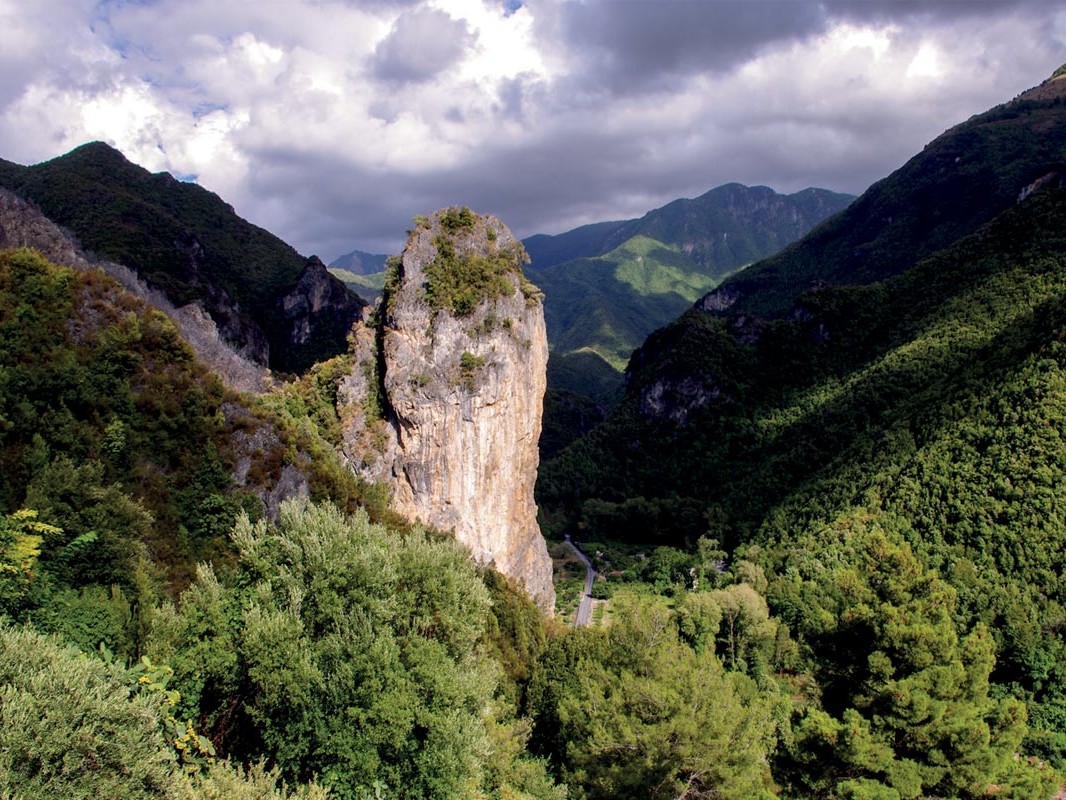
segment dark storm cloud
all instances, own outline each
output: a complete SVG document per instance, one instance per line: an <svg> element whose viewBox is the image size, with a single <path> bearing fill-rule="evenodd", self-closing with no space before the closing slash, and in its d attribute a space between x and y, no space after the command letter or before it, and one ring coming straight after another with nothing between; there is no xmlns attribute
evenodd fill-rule
<svg viewBox="0 0 1066 800"><path fill-rule="evenodd" d="M388 35L378 46L372 58L374 73L379 79L398 82L422 82L431 79L457 62L475 40L466 23L454 19L441 10L419 8L401 13Z"/></svg>
<svg viewBox="0 0 1066 800"><path fill-rule="evenodd" d="M1031 85L1056 66L1053 43L1044 33L1054 8L1037 0L981 3L841 2L551 2L528 5L537 12L538 39L567 66L548 83L526 75L499 81L491 109L501 131L447 162L419 170L338 163L325 154L253 154L255 181L250 196L275 197L290 193L276 220L264 220L299 246L312 247L326 260L354 248L385 253L399 249L412 215L457 203L499 215L518 235L561 231L589 221L635 216L679 196L694 196L726 181L768 185L783 192L814 185L857 193L897 167L945 128ZM881 26L888 51L883 58L861 43L851 56L822 54L820 43L840 21ZM909 80L905 73L924 42L932 44L949 75L966 75L967 81ZM744 77L740 68L767 54L757 81ZM516 139L504 134L504 121L521 121L526 128ZM391 79L434 73L406 67L387 73ZM410 36L411 44L430 39L434 25ZM677 122L670 122L664 108L677 109ZM958 73L967 61L982 69ZM389 36L397 43L402 32L399 24ZM458 124L464 115L440 112Z"/></svg>
<svg viewBox="0 0 1066 800"><path fill-rule="evenodd" d="M804 38L825 30L825 15L817 4L782 0L717 0L713 2L692 2L688 0L661 0L655 3L638 0L594 3L566 2L560 8L559 32L565 44L584 65L585 82L605 85L615 91L660 87L667 81L696 72L727 70L753 57L762 49L773 44Z"/></svg>
<svg viewBox="0 0 1066 800"><path fill-rule="evenodd" d="M480 212L497 214L517 235L526 236L552 226L564 225L576 214L597 214L603 198L635 190L638 195L631 207L642 214L651 192L668 190L671 180L648 180L640 171L644 145L622 134L560 132L540 142L486 149L478 159L416 173L393 171L386 174L359 164L338 165L337 160L318 154L287 150L257 151L252 155L258 167L248 188L251 195L262 198L285 196L277 211L281 216L266 226L304 250L314 249L326 261L354 248L387 254L398 250L413 216L451 205L467 205Z"/></svg>
<svg viewBox="0 0 1066 800"><path fill-rule="evenodd" d="M1066 59L1066 9L1044 0L928 1L910 0L527 0L290 0L249 5L242 0L154 0L150 9L124 3L101 5L95 0L37 0L12 6L11 23L0 29L0 156L25 161L49 158L92 137L111 141L148 168L196 174L248 218L327 260L354 248L383 253L399 250L412 216L456 203L499 215L518 235L565 230L587 222L637 216L656 206L733 180L792 192L810 185L856 193L896 168L944 129L1039 82Z"/></svg>
<svg viewBox="0 0 1066 800"><path fill-rule="evenodd" d="M909 17L923 17L941 22L986 16L992 16L1018 10L1027 11L1054 10L1061 7L1061 0L824 0L822 6L831 17L864 22L890 22Z"/></svg>

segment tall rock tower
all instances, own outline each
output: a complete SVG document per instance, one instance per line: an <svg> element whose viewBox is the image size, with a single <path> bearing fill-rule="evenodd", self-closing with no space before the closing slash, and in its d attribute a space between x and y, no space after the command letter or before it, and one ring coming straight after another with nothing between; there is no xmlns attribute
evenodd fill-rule
<svg viewBox="0 0 1066 800"><path fill-rule="evenodd" d="M399 262L392 265L376 326L356 330L356 368L342 384L338 402L345 425L344 453L352 467L365 477L391 486L394 509L411 518L453 533L480 561L519 581L544 610L553 608L552 564L538 526L533 493L539 459L538 448L548 352L541 293L522 275L521 265L527 258L521 244L496 217L476 215L466 208L449 208L417 221Z"/></svg>

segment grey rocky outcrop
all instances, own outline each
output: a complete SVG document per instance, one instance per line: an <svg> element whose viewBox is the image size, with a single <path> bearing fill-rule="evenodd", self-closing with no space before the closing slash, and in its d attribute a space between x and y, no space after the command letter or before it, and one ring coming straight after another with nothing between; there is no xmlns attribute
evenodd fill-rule
<svg viewBox="0 0 1066 800"><path fill-rule="evenodd" d="M335 329L347 332L355 321L361 318L367 304L359 297L346 289L342 282L330 274L321 260L316 256L310 256L296 283L278 302L280 315L284 321L284 333L288 347L305 347L310 345L314 336L322 329Z"/></svg>
<svg viewBox="0 0 1066 800"><path fill-rule="evenodd" d="M383 482L391 488L394 508L407 517L453 533L480 561L519 581L546 611L553 608L552 564L538 526L533 491L536 478L548 351L541 295L520 273L524 250L498 218L474 215L465 209L447 209L419 223L412 232L379 308L379 327L358 327L354 335L356 366L339 387L339 409L344 425L344 454L352 468L368 479Z"/></svg>

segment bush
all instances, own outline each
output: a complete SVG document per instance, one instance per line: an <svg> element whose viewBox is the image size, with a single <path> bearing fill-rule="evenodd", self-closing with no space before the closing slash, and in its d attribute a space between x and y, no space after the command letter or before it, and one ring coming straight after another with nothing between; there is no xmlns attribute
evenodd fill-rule
<svg viewBox="0 0 1066 800"><path fill-rule="evenodd" d="M30 630L2 626L0 630L0 796L7 798L62 798L66 800L151 800L182 797L184 782L161 731L159 698L133 694L121 679L121 669L80 654Z"/></svg>

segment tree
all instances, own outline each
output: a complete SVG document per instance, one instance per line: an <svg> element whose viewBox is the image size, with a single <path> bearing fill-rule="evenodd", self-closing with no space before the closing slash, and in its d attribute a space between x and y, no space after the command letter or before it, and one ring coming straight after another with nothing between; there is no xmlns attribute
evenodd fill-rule
<svg viewBox="0 0 1066 800"><path fill-rule="evenodd" d="M318 785L279 787L280 775L255 763L246 770L220 760L190 768L181 764L177 751L163 733L170 706L165 692L145 688L152 679L142 671L132 670L87 655L28 629L0 625L0 796L8 800L36 800L41 797L68 800L311 800L327 800L328 794Z"/></svg>
<svg viewBox="0 0 1066 800"><path fill-rule="evenodd" d="M232 534L239 558L233 581L222 582L206 567L182 598L181 608L161 611L153 634L152 657L173 665L178 687L218 744L247 758L270 757L288 780L304 781L315 774L342 796L356 796L379 782L387 794L415 798L473 797L480 787L488 744L485 718L495 683L492 664L477 646L487 625L488 595L466 551L455 543L416 532L402 537L368 521L365 512L347 518L335 508L292 501L283 505L278 526L241 519Z"/></svg>
<svg viewBox="0 0 1066 800"><path fill-rule="evenodd" d="M812 635L816 674L823 689L823 708L809 708L796 725L791 765L785 760L783 773L816 796L902 800L920 797L982 797L994 787L1005 796L1050 796L1055 779L1050 770L1027 769L1016 757L1026 729L1024 705L1011 699L996 700L989 696L989 676L994 662L993 643L988 631L980 624L960 639L953 620L956 602L955 591L919 561L908 546L886 533L861 513L840 521L849 528L849 554L826 578L821 610L811 613L827 625Z"/></svg>
<svg viewBox="0 0 1066 800"><path fill-rule="evenodd" d="M726 673L712 651L698 654L679 640L677 622L661 600L621 607L607 631L579 631L565 637L597 640L576 649L580 656L568 678L539 695L538 717L557 720L562 751L554 754L561 762L564 779L579 798L756 798L769 793L770 777L765 758L775 736L771 705L745 676Z"/></svg>
<svg viewBox="0 0 1066 800"><path fill-rule="evenodd" d="M766 648L772 644L778 623L770 618L766 601L749 583L738 583L709 593L721 611L722 625L719 636L724 642L729 668L744 671L753 666L748 663L748 654L761 647Z"/></svg>
<svg viewBox="0 0 1066 800"><path fill-rule="evenodd" d="M61 533L60 528L39 521L35 509L22 509L10 515L0 517L0 613L17 619L24 611L31 587L36 577L38 559L44 539L58 537Z"/></svg>
<svg viewBox="0 0 1066 800"><path fill-rule="evenodd" d="M711 592L689 592L681 595L676 608L679 631L683 640L698 654L702 655L708 648L714 653L715 638L718 634L722 620L722 608Z"/></svg>

